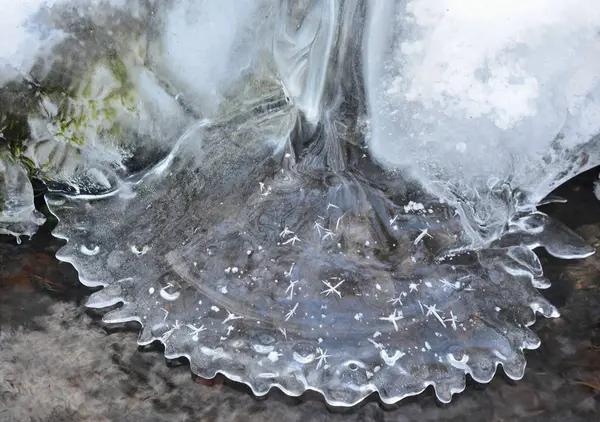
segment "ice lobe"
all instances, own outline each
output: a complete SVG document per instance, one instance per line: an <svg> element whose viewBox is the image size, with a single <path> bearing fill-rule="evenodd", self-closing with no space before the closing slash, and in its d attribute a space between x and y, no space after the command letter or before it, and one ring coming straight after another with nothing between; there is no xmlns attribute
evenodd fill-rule
<svg viewBox="0 0 600 422"><path fill-rule="evenodd" d="M33 189L29 181L27 172L25 168L11 158L7 157L0 157L0 234L7 234L16 236L18 240L20 235L32 236L40 225L44 223L45 219L39 211L35 210Z"/></svg>
<svg viewBox="0 0 600 422"><path fill-rule="evenodd" d="M540 0L494 2L434 0L401 0L396 2L375 2L370 4L368 30L370 35L365 38L367 91L372 119L372 135L370 149L377 159L387 166L406 169L430 187L432 181L447 185L473 185L475 181L482 189L491 180L511 181L512 185L532 192L538 201L561 181L600 162L598 140L591 141L600 131L600 45L599 41L600 3L594 0L555 2ZM591 159L573 164L583 151ZM381 27L391 28L382 34Z"/></svg>

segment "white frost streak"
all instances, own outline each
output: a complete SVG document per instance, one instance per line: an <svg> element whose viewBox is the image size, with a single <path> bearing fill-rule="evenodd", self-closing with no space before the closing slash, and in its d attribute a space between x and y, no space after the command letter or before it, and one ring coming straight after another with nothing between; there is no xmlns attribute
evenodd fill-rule
<svg viewBox="0 0 600 422"><path fill-rule="evenodd" d="M285 321L287 321L293 316L294 316L298 307L299 303L296 303L292 309L287 313L285 317Z"/></svg>
<svg viewBox="0 0 600 422"><path fill-rule="evenodd" d="M173 287L173 286L170 282L169 284L161 289L159 293L161 297L165 300L170 301L174 301L178 299L181 293L176 291L172 293L166 291Z"/></svg>
<svg viewBox="0 0 600 422"><path fill-rule="evenodd" d="M416 245L426 236L433 237L428 233L428 229L425 229L421 231L421 232L414 241L414 245Z"/></svg>
<svg viewBox="0 0 600 422"><path fill-rule="evenodd" d="M228 310L227 311L228 315L222 322L222 324L226 324L227 322L232 321L237 319L241 319L244 317L242 316L237 316L233 313Z"/></svg>
<svg viewBox="0 0 600 422"><path fill-rule="evenodd" d="M423 304L423 305L427 310L426 316L428 316L433 315L445 328L446 326L445 321L442 319L438 312L437 305L434 305L436 304L430 306Z"/></svg>
<svg viewBox="0 0 600 422"><path fill-rule="evenodd" d="M397 321L403 319L403 315L402 311L398 311L397 309L394 309L394 312L386 317L381 317L378 319L385 321L387 321L393 324L395 331L398 331L398 328Z"/></svg>
<svg viewBox="0 0 600 422"><path fill-rule="evenodd" d="M394 354L391 356L385 350L381 350L380 352L380 356L385 363L389 366L393 366L396 364L397 360L404 356L406 354L398 350L396 350Z"/></svg>
<svg viewBox="0 0 600 422"><path fill-rule="evenodd" d="M328 296L333 293L333 294L337 294L340 299L342 296L341 292L337 289L346 281L344 280L339 281L334 287L330 282L323 280L322 279L322 283L324 283L327 287L328 288L320 293L326 295L324 296Z"/></svg>

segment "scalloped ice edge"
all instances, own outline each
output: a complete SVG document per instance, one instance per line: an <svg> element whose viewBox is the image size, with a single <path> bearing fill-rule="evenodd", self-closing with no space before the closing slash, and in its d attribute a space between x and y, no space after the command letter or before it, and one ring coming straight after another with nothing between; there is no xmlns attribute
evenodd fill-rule
<svg viewBox="0 0 600 422"><path fill-rule="evenodd" d="M342 408L351 408L357 406L374 393L378 395L381 402L388 405L394 405L406 398L422 394L429 386L433 387L437 400L445 404L450 403L454 395L462 393L466 388L466 381L460 388L450 388L448 399L438 394L437 385L435 381L424 382L422 389L400 395L389 397L383 396L378 388L372 383L364 387L372 387L365 391L362 397L351 403L333 400L322 390L303 383L303 391L297 392L287 389L278 383L273 383L264 391L257 390L251 382L245 381L240 377L223 369L214 371L214 374L206 375L193 370L190 355L186 353L166 353L166 344L161 337L154 336L145 341L137 340L137 345L144 346L157 341L164 345L165 350L163 354L166 359L173 359L186 358L190 365L190 372L205 379L213 379L217 374L221 374L230 380L247 386L255 397L265 397L273 388L277 388L286 395L295 398L300 397L308 391L312 391L321 395L328 406ZM490 374L489 379L478 379L467 365L455 368L464 370L465 380L467 373L475 381L481 384L486 384L492 381L497 373L498 366L504 366L501 360L493 361L494 369ZM119 308L115 311L109 312L103 317L103 322L109 324L116 324L130 322L138 322L141 327L140 332L143 331L144 325L139 317L133 316L117 318L105 318L113 312L117 312L123 308ZM523 343L518 349L522 354L524 350L534 350L542 346L539 337L536 344ZM525 360L518 376L512 376L510 372L504 372L508 378L517 381L524 377L526 366ZM119 298L115 303L123 303L125 308L127 303L123 298ZM101 307L91 306L89 308L101 309ZM534 316L538 313L543 316L548 317L537 311ZM536 323L534 319L530 325ZM454 360L460 365L460 361ZM533 304L529 306L534 308Z"/></svg>
<svg viewBox="0 0 600 422"><path fill-rule="evenodd" d="M203 374L195 370L190 357L187 353L170 353L166 352L167 344L159 337L153 336L144 341L137 339L137 344L143 346L158 341L165 347L164 357L168 359L186 358L190 365L190 371L196 375L207 379L211 379L220 374L235 382L246 385L255 397L264 397L275 387L288 396L293 397L300 397L308 391L312 391L321 395L328 406L342 408L351 408L357 406L374 393L378 395L380 401L387 405L397 404L405 398L422 394L429 386L433 387L437 400L445 404L450 403L454 395L461 393L466 389L466 382L461 383L459 387L450 387L446 394L439 395L436 381L424 382L422 389L411 391L395 396L384 396L374 384L367 384L360 398L351 403L338 401L326 394L324 390L310 386L300 380L304 389L298 392L292 391L275 382L270 384L266 391L258 391L250 381L245 381L240 377L223 369L217 370L210 374ZM132 315L126 316L126 308L129 303L123 297L115 296L110 300L100 301L94 303L86 303L87 308L100 309L121 303L123 306L117 310L106 313L102 319L105 324L116 324L128 322L136 322L140 324L140 335L144 330L144 325L141 319ZM535 350L541 346L541 341L535 333L529 328L537 321L537 313L547 318L555 318L561 315L551 303L551 313L544 314L541 306L535 300L527 304L533 310L533 317L523 328L530 332L538 341L534 344L525 342L518 347L518 352L525 357L524 350ZM86 280L81 277L78 264L67 255L60 255L64 247L57 251L56 256L59 261L71 264L77 272L79 280L86 287L101 287L105 288L108 284L98 281ZM498 366L504 366L499 356L497 360L493 361L494 368L488 379L478 379L466 364L462 367L454 366L458 369L464 371L464 381L468 373L474 381L483 384L491 382L497 373ZM504 371L509 378L516 381L522 379L525 373L527 362L523 358L523 364L517 375ZM56 237L69 242L68 237L54 232L60 226L60 218L55 215L59 222L52 234ZM97 292L90 295L89 302L93 297ZM116 314L121 316L115 318Z"/></svg>
<svg viewBox="0 0 600 422"><path fill-rule="evenodd" d="M165 346L164 357L171 359L184 357L189 360L191 372L207 379L220 374L234 381L248 386L256 397L264 397L273 387L292 397L302 396L307 390L319 393L330 407L350 408L356 406L374 393L377 393L380 401L389 405L395 404L407 397L419 395L431 385L438 400L443 403L449 403L454 395L466 389L466 373L478 383L488 383L496 376L498 365L506 366L505 362L508 358L492 352L487 357L493 366L489 372L479 374L479 378L473 375L473 371L466 362L457 361L449 364L465 376L461 379L460 374L449 382L423 381L419 384L411 386L414 390L398 389L400 394L389 396L383 395L381 388L371 382L365 384L352 402L336 400L325 388L317 388L307 385L306 379L298 378L299 386L290 391L276 381L260 386L249 377L241 377L225 369L227 362L223 362L210 369L198 368L187 353L181 353L174 349L169 350L169 344L160 337L153 335L147 335L149 331L140 318L135 315L136 303L125 299L117 289L111 290L111 283L94 280L83 279L72 249L66 245L55 254L60 261L69 263L76 269L81 284L90 287L105 287L100 291L92 294L86 306L99 309L122 303L123 307L104 314L103 321L108 324L114 324L134 321L139 323L141 327L137 341L138 345L146 345L158 341ZM525 349L532 350L541 347L541 342L537 335L529 328L536 322L537 314L550 318L560 317L558 309L538 294L523 305L529 307L532 312L521 327L529 336L525 337L521 345L515 345L513 356L520 358L518 363L504 373L511 379L518 380L523 378L526 368ZM532 251L541 246L557 258L572 259L584 258L594 253L592 248L577 253L561 254L559 249L554 248L551 241L547 246L545 241L536 241L525 245ZM68 231L62 231L60 218L54 213L59 223L51 234L69 243ZM540 281L533 278L531 282L534 288Z"/></svg>
<svg viewBox="0 0 600 422"><path fill-rule="evenodd" d="M186 358L190 364L191 372L204 378L211 379L220 374L235 382L243 384L249 387L255 397L264 397L275 387L288 396L293 397L300 397L308 391L316 392L323 397L327 405L334 407L351 408L360 404L371 395L376 393L383 404L394 405L408 397L420 395L431 385L434 389L436 399L445 404L450 403L454 395L461 393L466 389L466 382L459 388L451 388L447 399L439 395L436 381L423 382L423 388L416 391L390 397L383 396L380 390L372 384L368 384L369 391L365 391L363 397L351 403L333 400L322 390L303 383L304 390L300 392L289 391L279 383L272 383L266 391L257 391L251 382L245 381L238 376L228 372L223 369L215 371L213 376L205 376L193 370L190 356L185 353L174 353L170 354L166 352L166 343L159 337L155 336L146 341L137 340L137 344L143 346L158 341L165 347L164 357L170 359ZM503 362L497 359L494 363L494 369L491 373L489 379L478 379L467 365L461 368L454 366L464 371L466 381L467 373L476 382L483 384L491 382L497 373L498 366L503 366ZM132 316L131 317L107 320L103 317L103 323L112 324L130 322L138 322L143 330L144 325L138 317ZM541 340L535 335L538 343L534 344L523 343L518 349L524 355L523 350L535 350L541 346ZM525 377L526 361L525 359L519 375L513 377L510 372L504 372L508 378L517 381ZM126 303L122 297L116 303ZM538 310L534 315L539 314L548 318ZM536 322L535 316L529 327ZM533 310L535 304L529 304ZM551 317L558 316L554 313ZM527 328L531 333L535 333Z"/></svg>
<svg viewBox="0 0 600 422"><path fill-rule="evenodd" d="M393 405L405 398L423 393L429 386L433 386L437 399L442 403L449 403L454 395L463 392L466 388L466 374L470 375L473 380L480 383L488 383L496 376L498 365L505 366L504 362L507 358L493 353L489 356L494 368L482 378L477 378L466 362L456 361L456 365L450 365L464 373L463 382L457 377L454 383L444 384L444 388L440 394L438 386L439 382L431 381L422 381L422 387L393 396L384 396L378 387L371 383L365 384L361 389L361 394L352 402L336 400L321 389L310 386L302 379L297 379L302 387L293 391L287 389L277 382L273 382L259 390L251 381L246 381L241 377L224 369L212 369L203 371L193 364L189 354L175 351L171 352L167 351L169 345L160 337L155 336L143 336L145 329L141 319L133 314L135 303L128 301L117 291L109 292L111 284L100 281L87 280L82 277L76 260L72 258L72 251L66 245L55 254L60 261L69 263L76 269L80 282L84 285L90 287L105 287L100 291L91 294L86 307L100 309L122 303L122 307L104 314L103 321L107 324L115 324L134 321L139 323L141 327L137 341L138 345L148 345L156 340L165 346L164 356L169 359L186 358L190 364L191 372L204 378L210 379L217 375L221 374L231 380L246 385L256 397L266 396L272 388L277 388L285 394L292 397L300 397L307 391L313 391L319 393L323 397L326 404L333 407L348 408L356 406L375 393L384 404ZM523 362L509 371L504 371L509 378L515 380L521 380L525 374L526 364L524 349L533 350L541 347L541 342L537 335L529 328L537 321L537 313L547 318L555 318L560 316L558 310L549 302L543 303L535 298L525 305L529 307L532 312L529 319L520 326L531 335L529 341L525 341L515 348L514 356L520 356ZM61 233L60 217L56 216L59 223L52 232L54 236L69 242L66 232ZM530 251L543 246L551 255L555 255L541 242L528 244ZM573 255L564 257L573 259L581 257ZM536 280L534 277L531 281L535 289ZM586 253L585 257L591 255L594 251ZM495 354L497 359L492 358Z"/></svg>
<svg viewBox="0 0 600 422"><path fill-rule="evenodd" d="M351 408L357 406L375 392L383 404L392 405L397 404L405 398L420 395L431 385L434 389L436 399L445 404L450 403L454 395L461 393L466 389L466 382L459 388L451 388L447 399L438 394L437 385L435 381L424 382L423 389L391 397L382 396L380 389L369 383L370 391L365 391L363 397L351 403L333 400L322 390L303 383L304 390L300 392L289 391L279 383L272 383L266 391L257 391L251 382L245 381L240 377L224 370L216 370L212 376L206 376L193 370L191 357L186 353L166 353L166 343L159 337L155 336L146 341L137 340L137 344L141 346L148 345L156 341L160 342L165 348L164 357L170 359L186 358L190 364L190 371L201 378L211 379L220 374L235 382L248 386L255 397L264 397L275 387L288 396L297 398L309 391L316 392L323 397L328 406L343 408ZM466 378L467 373L475 381L481 384L486 384L492 381L497 373L498 366L504 366L501 360L493 361L494 369L490 375L489 379L478 379L467 365L461 368L455 367L463 370ZM115 324L129 322L136 322L140 324L142 332L144 325L140 318L133 316L115 319L105 318L112 312L108 312L103 318L103 322L110 324ZM535 350L541 346L541 342L532 330L527 329L537 337L537 344L523 343L518 349L522 354L524 350ZM504 372L509 378L515 381L522 379L525 374L526 360L525 360L518 376L511 376L510 372ZM537 310L534 314L534 318L529 327L536 322L535 316L537 313L548 318ZM115 303L123 303L126 307L126 302L121 298ZM529 304L533 310L535 304Z"/></svg>

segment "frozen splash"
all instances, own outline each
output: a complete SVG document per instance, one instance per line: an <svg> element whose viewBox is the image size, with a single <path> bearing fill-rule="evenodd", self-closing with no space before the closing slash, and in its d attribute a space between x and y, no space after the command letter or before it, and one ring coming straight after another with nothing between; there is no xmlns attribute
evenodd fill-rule
<svg viewBox="0 0 600 422"><path fill-rule="evenodd" d="M38 104L73 114L86 123L63 130L57 113L28 112L32 158L52 164L57 150L72 166L69 175L48 171L49 179L61 182L47 198L48 206L60 221L54 235L69 240L57 257L76 266L83 284L104 287L92 295L87 306L101 308L122 304L103 318L110 323L137 321L142 325L139 344L161 341L169 358L187 356L194 372L209 379L219 372L263 395L275 386L294 396L316 389L334 406L352 406L375 391L388 404L432 387L443 403L465 388L465 373L482 382L490 382L499 364L510 378L520 379L526 369L523 350L539 347L539 340L529 328L538 314L555 318L559 313L537 290L549 287L534 249L542 246L559 258L581 258L593 253L579 237L535 208L554 185L600 161L593 117L599 111L597 79L575 79L579 101L566 112L559 105L566 88L542 86L541 80L565 83L575 63L555 72L533 68L552 36L524 49L517 43L545 31L571 34L582 52L597 59L589 29L592 12L564 30L563 8L534 1L525 6L503 1L506 12L446 7L424 0L387 2L249 1L239 8L237 1L187 1L114 3L96 18L98 38L77 32L77 18L55 5L56 25L74 41L63 50L89 64L67 78L71 88L66 100L44 89ZM498 25L495 38L441 63L435 49L460 46L471 37L460 31L451 31L455 38L437 34L435 28L465 28L464 22ZM472 83L481 93L465 92L470 72L478 75L482 63L490 66L485 81L502 80L515 105L507 108L494 83ZM562 120L534 108L543 91L558 98L553 106L572 117ZM94 47L94 62L76 46L80 40ZM586 6L597 8L594 2L581 0L567 10L571 15ZM103 104L110 113L102 118L88 104ZM548 177L527 173L544 163ZM510 25L493 16L520 17ZM74 134L86 138L79 144L68 143ZM558 126L554 132L544 130L549 121ZM129 16L124 21L99 17Z"/></svg>
<svg viewBox="0 0 600 422"><path fill-rule="evenodd" d="M483 250L455 252L468 242L453 208L423 196L420 203L412 202L379 172L368 173L359 163L362 151L355 151L357 168L332 178L320 173L304 180L293 165L273 168L268 159L285 160L285 154L273 157L268 149L227 148L229 177L223 180L221 158L204 168L201 185L185 183L198 175L184 169L163 177L147 176L142 182L132 181L124 193L91 200L50 196L49 203L62 222L54 234L70 240L57 257L76 266L84 284L105 287L91 297L88 306L103 308L123 301L124 306L105 315L105 322L139 321L142 325L139 343L164 342L168 358L187 356L194 372L210 379L219 371L235 381L247 383L256 395L264 395L275 385L294 397L309 389L320 391L331 405L352 406L374 391L390 404L433 385L439 400L447 402L465 387L465 372L481 383L490 381L499 363L510 378L521 379L526 364L522 350L539 347L539 340L529 328L537 313L553 318L559 314L535 289L549 287L533 249L541 244L558 257L582 257L592 253L577 236L540 213L526 213L516 218L498 243ZM204 151L206 159L224 148L217 138L224 132L207 129L195 136L216 145ZM227 133L232 146L245 134ZM173 165L187 164L185 157L177 157Z"/></svg>

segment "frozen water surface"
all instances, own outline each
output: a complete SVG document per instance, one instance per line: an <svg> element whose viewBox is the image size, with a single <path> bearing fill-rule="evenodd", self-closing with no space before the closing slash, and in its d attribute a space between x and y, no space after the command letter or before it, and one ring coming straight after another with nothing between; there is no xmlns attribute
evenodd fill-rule
<svg viewBox="0 0 600 422"><path fill-rule="evenodd" d="M258 396L276 387L293 396L315 389L332 405L351 407L375 391L389 404L432 386L443 403L465 388L465 374L487 383L501 364L508 377L521 379L525 366L524 350L540 346L530 327L538 314L555 318L559 313L537 290L548 286L534 248L543 247L560 258L582 258L594 252L576 234L536 209L555 185L600 162L598 43L600 8L593 0L548 3L540 0L480 3L419 0L387 2L333 1L193 1L153 2L83 1L68 4L57 0L29 10L26 19L41 19L46 26L12 26L52 49L36 48L27 59L2 51L2 58L20 73L5 72L4 102L20 98L8 117L27 123L24 156L41 169L53 192L46 197L50 209L60 220L54 235L69 240L57 257L76 266L83 284L104 287L90 297L89 307L122 306L104 315L107 322L138 321L142 326L139 344L162 341L167 357L188 357L193 372L210 379L218 372L249 385Z"/></svg>

